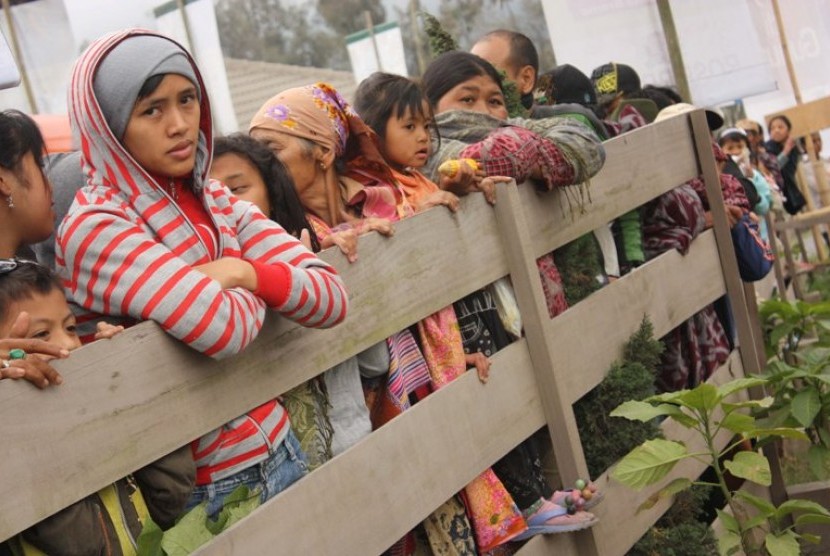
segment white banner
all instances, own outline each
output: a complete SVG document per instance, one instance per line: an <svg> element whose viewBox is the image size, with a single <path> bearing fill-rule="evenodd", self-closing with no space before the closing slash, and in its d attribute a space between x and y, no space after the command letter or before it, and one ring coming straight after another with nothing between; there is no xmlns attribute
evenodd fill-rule
<svg viewBox="0 0 830 556"><path fill-rule="evenodd" d="M381 71L404 76L408 75L401 31L396 21L374 26L373 35L366 31L355 33L346 37L347 48L354 76L358 83L376 71Z"/></svg>

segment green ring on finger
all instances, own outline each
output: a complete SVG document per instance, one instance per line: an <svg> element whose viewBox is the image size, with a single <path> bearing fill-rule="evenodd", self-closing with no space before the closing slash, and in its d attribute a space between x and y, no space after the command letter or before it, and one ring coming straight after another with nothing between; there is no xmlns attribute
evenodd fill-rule
<svg viewBox="0 0 830 556"><path fill-rule="evenodd" d="M22 349L16 348L9 351L9 360L23 360L26 356L26 352Z"/></svg>

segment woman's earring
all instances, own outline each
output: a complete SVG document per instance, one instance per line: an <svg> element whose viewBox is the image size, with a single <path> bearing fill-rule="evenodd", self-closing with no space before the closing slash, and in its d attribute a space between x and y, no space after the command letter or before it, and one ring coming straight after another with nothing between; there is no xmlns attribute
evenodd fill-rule
<svg viewBox="0 0 830 556"><path fill-rule="evenodd" d="M13 209L15 207L12 196L10 194L7 199L7 201L9 209Z"/></svg>
<svg viewBox="0 0 830 556"><path fill-rule="evenodd" d="M327 169L325 163L321 161L320 163L320 167L324 172Z"/></svg>

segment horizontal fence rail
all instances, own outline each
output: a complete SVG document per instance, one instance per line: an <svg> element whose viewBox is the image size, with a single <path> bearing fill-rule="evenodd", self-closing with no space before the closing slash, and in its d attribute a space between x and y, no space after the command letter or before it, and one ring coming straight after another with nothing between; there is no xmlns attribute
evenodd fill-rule
<svg viewBox="0 0 830 556"><path fill-rule="evenodd" d="M753 340L745 309L733 300L744 299L737 274L710 150L704 149L705 119L701 110L632 132L606 143L608 162L589 187L590 202L568 206L564 192L540 193L531 186L501 185L495 210L479 194L466 197L456 215L438 207L397 224L394 237L367 236L360 239L360 261L351 265L335 250L321 255L338 268L350 291L351 309L346 322L332 330L308 330L270 314L258 339L243 353L223 361L213 361L170 339L154 323L141 323L113 339L87 345L56 365L66 379L64 385L41 392L22 382L0 382L0 431L6 448L0 464L0 539L4 539L265 401L313 377L379 341L501 277L512 276L528 336L494 355L490 383L482 385L472 372L435 393L292 486L200 550L199 554L379 554L521 441L547 423L554 442L556 461L566 482L586 470L571 405L598 384L644 316L650 317L658 338L728 291L743 345L711 380L718 381L757 369L757 359L747 360ZM716 228L697 237L686 255L667 252L551 320L546 313L532 260L596 228L702 173L710 189ZM587 532L532 539L520 554L623 554L666 509L668 501L633 517L633 510L651 492L635 493L608 480L607 474L597 478L607 497L596 510L601 522ZM699 473L699 464L676 469L688 477ZM686 431L667 429L667 436L682 438Z"/></svg>

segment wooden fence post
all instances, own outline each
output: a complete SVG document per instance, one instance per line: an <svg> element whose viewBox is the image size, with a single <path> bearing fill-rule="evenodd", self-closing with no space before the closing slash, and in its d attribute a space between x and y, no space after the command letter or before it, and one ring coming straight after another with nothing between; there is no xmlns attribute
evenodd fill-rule
<svg viewBox="0 0 830 556"><path fill-rule="evenodd" d="M579 478L588 478L588 471L577 427L576 419L565 389L557 386L557 373L561 376L567 369L554 369L554 357L546 334L551 320L540 281L536 258L533 254L530 232L526 225L517 186L512 182L497 185L496 219L502 232L511 278L522 317L524 330L544 412L552 442L559 474L565 484L571 484ZM598 554L598 549L592 533L586 532L579 535L580 554Z"/></svg>

